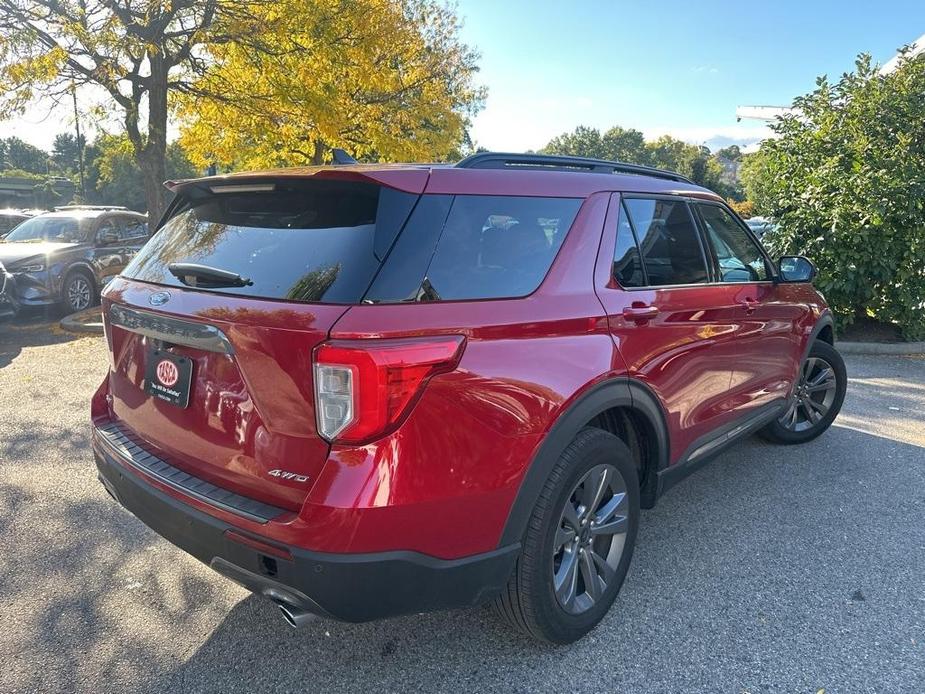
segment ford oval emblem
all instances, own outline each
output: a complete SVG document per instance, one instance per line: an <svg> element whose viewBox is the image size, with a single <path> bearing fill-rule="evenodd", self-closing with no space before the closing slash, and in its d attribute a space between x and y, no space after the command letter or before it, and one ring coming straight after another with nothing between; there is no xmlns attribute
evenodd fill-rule
<svg viewBox="0 0 925 694"><path fill-rule="evenodd" d="M166 291L162 291L152 294L149 298L149 303L154 306L159 306L163 305L169 301L170 297L170 293Z"/></svg>

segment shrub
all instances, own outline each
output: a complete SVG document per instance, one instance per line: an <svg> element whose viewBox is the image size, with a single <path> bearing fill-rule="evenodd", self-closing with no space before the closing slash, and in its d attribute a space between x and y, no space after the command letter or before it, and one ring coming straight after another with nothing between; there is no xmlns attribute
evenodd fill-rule
<svg viewBox="0 0 925 694"><path fill-rule="evenodd" d="M751 217L755 216L755 204L750 200L738 201L728 197L726 201L729 205L738 215L744 219L748 219Z"/></svg>
<svg viewBox="0 0 925 694"><path fill-rule="evenodd" d="M808 255L820 268L817 282L843 326L866 314L898 325L907 339L925 339L925 127L925 55L914 58L903 57L897 70L882 76L866 54L856 61L856 70L833 83L820 76L815 91L794 100L795 112L772 125L778 137L767 140L743 167L746 187L760 214L770 214L781 226L766 239L775 252Z"/></svg>

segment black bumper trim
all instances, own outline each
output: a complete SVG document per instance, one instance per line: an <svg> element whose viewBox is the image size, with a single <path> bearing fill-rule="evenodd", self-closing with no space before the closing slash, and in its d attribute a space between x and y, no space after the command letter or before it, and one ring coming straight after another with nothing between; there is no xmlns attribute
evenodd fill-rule
<svg viewBox="0 0 925 694"><path fill-rule="evenodd" d="M96 450L95 456L101 482L117 501L157 533L228 578L261 595L318 614L352 622L362 622L396 615L484 604L502 591L511 573L520 550L519 543L486 553L453 560L445 560L411 551L353 554L332 554L287 547L293 556L291 561L267 556L226 536L225 531L234 527L183 503L149 484L104 451Z"/></svg>
<svg viewBox="0 0 925 694"><path fill-rule="evenodd" d="M260 523L265 523L287 512L287 510L240 495L189 474L175 467L141 447L131 439L127 430L115 422L111 422L95 429L96 434L102 443L123 461L175 489L217 507Z"/></svg>

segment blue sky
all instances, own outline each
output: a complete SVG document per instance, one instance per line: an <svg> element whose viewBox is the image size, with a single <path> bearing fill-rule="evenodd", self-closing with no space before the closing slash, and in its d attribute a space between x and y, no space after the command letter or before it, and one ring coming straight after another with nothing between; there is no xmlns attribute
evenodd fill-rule
<svg viewBox="0 0 925 694"><path fill-rule="evenodd" d="M534 0L459 0L458 11L464 20L463 39L482 53L479 81L489 88L485 109L474 120L472 133L478 145L497 150L520 151L542 147L554 136L583 124L605 129L613 125L638 128L651 138L667 133L693 143L705 143L714 148L733 142L748 144L768 135L767 126L751 120L736 124L735 109L737 105L789 105L793 97L811 90L818 74L836 76L852 68L856 54L867 51L881 64L891 58L897 49L925 34L925 0L737 0L626 0L609 2ZM15 135L48 149L55 134L73 127L71 109L36 105L20 118L0 122L0 137Z"/></svg>
<svg viewBox="0 0 925 694"><path fill-rule="evenodd" d="M482 53L480 81L489 88L486 107L474 120L473 135L479 145L492 149L516 151L541 147L553 136L583 123L603 129L615 124L640 129L650 138L667 132L687 141L715 146L734 141L749 143L766 134L765 126L753 120L736 124L735 109L737 105L789 105L794 97L813 89L818 74L836 77L853 67L856 54L867 51L880 64L892 57L897 49L925 34L925 0L884 1L862 0L743 0L739 2L660 0L656 1L566 2L507 0L460 0L458 8L465 21L462 37Z"/></svg>

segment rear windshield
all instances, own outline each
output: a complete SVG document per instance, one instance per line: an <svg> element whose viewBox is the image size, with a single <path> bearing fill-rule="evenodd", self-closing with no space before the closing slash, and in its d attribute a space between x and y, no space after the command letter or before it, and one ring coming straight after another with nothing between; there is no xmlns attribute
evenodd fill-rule
<svg viewBox="0 0 925 694"><path fill-rule="evenodd" d="M317 303L357 303L362 299L395 237L410 212L417 197L368 183L319 182L264 192L217 193L197 202L190 202L159 229L122 273L126 277L162 285L185 286L168 268L173 263L192 263L234 273L251 282L246 286L196 287L201 290L255 297Z"/></svg>

